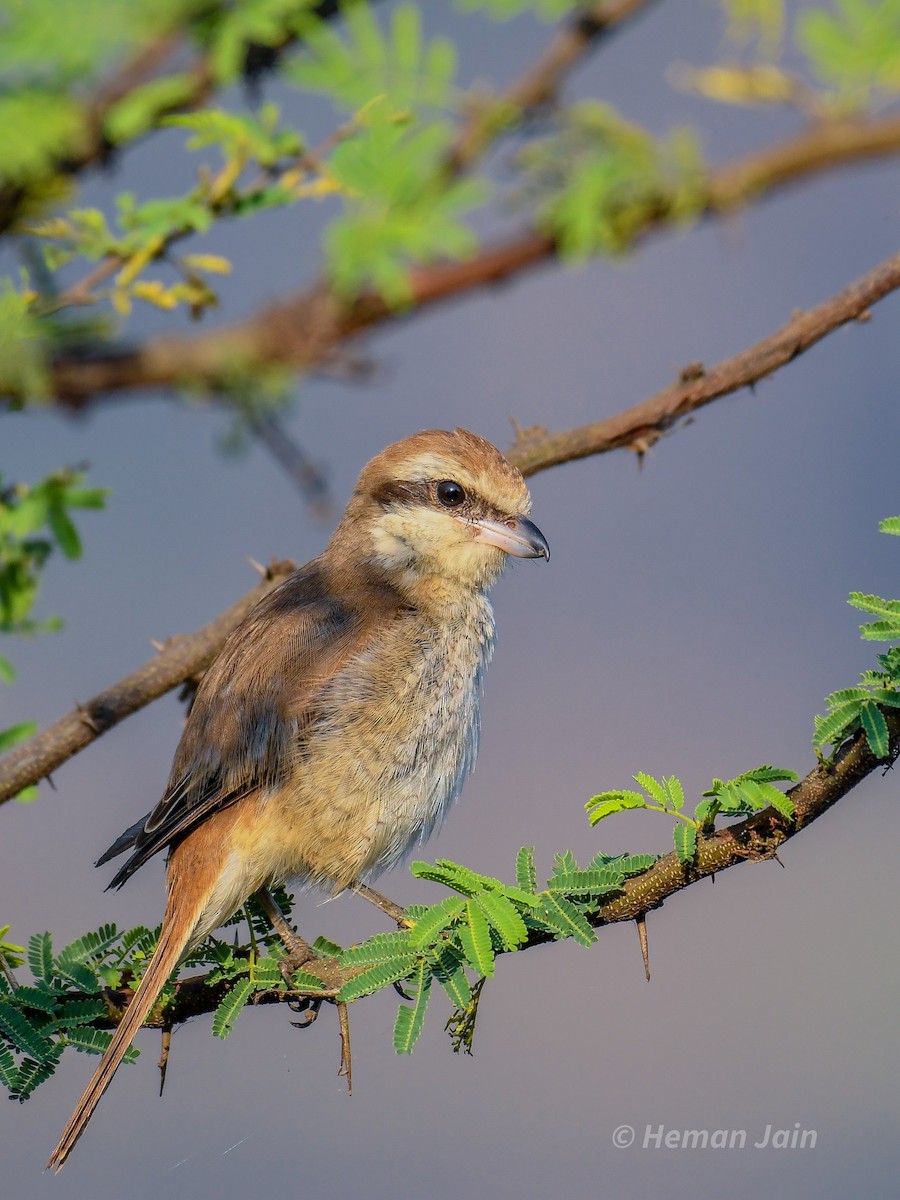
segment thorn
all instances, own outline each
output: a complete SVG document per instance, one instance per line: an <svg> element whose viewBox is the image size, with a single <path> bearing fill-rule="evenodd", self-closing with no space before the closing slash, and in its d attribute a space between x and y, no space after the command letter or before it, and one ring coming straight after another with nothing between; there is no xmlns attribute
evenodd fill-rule
<svg viewBox="0 0 900 1200"><path fill-rule="evenodd" d="M779 857L776 851L772 851L771 857L785 870L785 865Z"/></svg>
<svg viewBox="0 0 900 1200"><path fill-rule="evenodd" d="M872 313L870 309L864 309L855 318L858 323L866 323L872 321Z"/></svg>
<svg viewBox="0 0 900 1200"><path fill-rule="evenodd" d="M87 727L92 730L95 734L99 735L104 731L99 722L95 719L88 708L80 702L76 702L76 708L80 718Z"/></svg>
<svg viewBox="0 0 900 1200"><path fill-rule="evenodd" d="M635 922L638 931L646 980L650 981L649 953L646 920L646 913L642 913L637 917Z"/></svg>
<svg viewBox="0 0 900 1200"><path fill-rule="evenodd" d="M170 1053L172 1037L172 1031L170 1026L162 1029L161 1042L161 1052L158 1064L160 1075L160 1083L159 1092L160 1098L163 1094Z"/></svg>
<svg viewBox="0 0 900 1200"><path fill-rule="evenodd" d="M338 1075L347 1079L348 1095L352 1095L352 1069L350 1035L349 1019L347 1003L343 1001L337 1001L341 1041L341 1061Z"/></svg>
<svg viewBox="0 0 900 1200"><path fill-rule="evenodd" d="M151 638L150 641L151 646L159 652L162 652L165 648L165 643L159 641Z"/></svg>
<svg viewBox="0 0 900 1200"><path fill-rule="evenodd" d="M413 1001L416 998L406 992L399 981L395 981L392 985L397 994L407 1001Z"/></svg>
<svg viewBox="0 0 900 1200"><path fill-rule="evenodd" d="M57 789L53 776L49 774L45 776L45 780L53 791L57 791Z"/></svg>
<svg viewBox="0 0 900 1200"><path fill-rule="evenodd" d="M246 560L255 571L264 579L269 576L269 570L266 568L256 560L249 556L246 556Z"/></svg>
<svg viewBox="0 0 900 1200"><path fill-rule="evenodd" d="M706 373L704 364L699 361L694 361L684 366L679 373L679 383L686 384L695 381L704 377Z"/></svg>

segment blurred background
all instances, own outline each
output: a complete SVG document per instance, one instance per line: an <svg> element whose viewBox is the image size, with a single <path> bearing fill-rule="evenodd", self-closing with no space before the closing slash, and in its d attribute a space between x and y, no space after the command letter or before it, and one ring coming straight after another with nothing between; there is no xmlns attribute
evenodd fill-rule
<svg viewBox="0 0 900 1200"><path fill-rule="evenodd" d="M652 982L645 982L635 928L609 927L590 951L564 943L505 958L484 993L472 1058L452 1056L437 996L413 1058L397 1057L390 1042L396 999L390 991L353 1007L354 1097L346 1097L334 1011L300 1033L278 1007L245 1012L227 1043L212 1039L207 1017L176 1030L164 1098L157 1097L158 1035L145 1031L138 1065L122 1069L60 1180L40 1173L94 1062L74 1053L25 1106L6 1105L3 1176L8 1196L243 1196L249 1191L451 1199L463 1190L509 1196L638 1194L827 1197L895 1195L898 1161L895 861L900 822L893 775L872 777L769 862L746 865L680 893L648 917ZM848 590L898 595L899 546L876 527L900 509L897 467L900 298L892 296L755 389L716 403L660 442L642 464L625 452L555 468L532 479L533 516L552 546L552 562L514 564L494 592L500 638L485 689L481 759L458 805L426 851L511 880L517 847L531 844L546 875L555 852L668 851L671 823L656 814L620 814L591 831L582 805L596 791L627 786L634 771L678 775L695 799L709 783L765 762L809 771L813 720L829 690L852 685L878 649L860 642ZM375 367L366 383L317 376L300 381L288 428L326 472L339 511L365 461L388 443L422 428L464 426L508 447L515 422L563 428L620 411L667 385L687 362L714 363L744 348L897 252L899 169L885 163L849 167L788 190L734 218L647 239L633 255L566 271L557 264L379 331L364 346ZM90 463L89 482L111 488L107 513L83 515L84 561L50 564L40 609L65 616L64 631L8 647L20 679L0 692L0 727L28 718L47 724L145 661L155 640L200 627L255 583L246 558L307 560L323 548L335 520L316 521L288 479L258 447L229 458L219 446L231 419L216 407L146 392L120 395L75 419L40 410L3 415L2 468L7 477L36 480L61 464ZM14 942L50 928L58 945L103 922L156 924L163 910L163 862L155 860L116 895L91 863L116 835L155 803L164 785L184 712L171 695L123 723L65 766L32 804L4 806L0 914ZM792 114L719 107L669 86L671 63L708 64L722 51L723 23L716 4L670 0L627 27L569 77L566 96L599 95L654 132L702 122L707 158L720 163L792 132ZM233 259L215 321L238 319L317 272L325 212L306 206L215 229L201 248ZM502 87L546 45L548 28L528 16L500 24L426 4L426 26L458 41L462 83L487 78ZM81 200L108 209L117 190L166 196L189 181L196 166L176 129L142 142L111 173L88 178ZM295 912L304 934L357 942L385 925L361 900L304 895ZM745 1150L641 1149L645 1127L747 1130ZM265 90L314 140L334 124L327 107L273 84ZM380 884L398 902L434 902L437 890L398 868ZM816 1130L814 1150L752 1149L767 1127ZM133 318L135 337L179 324L153 311ZM636 1145L617 1149L612 1134L622 1124L636 1129Z"/></svg>

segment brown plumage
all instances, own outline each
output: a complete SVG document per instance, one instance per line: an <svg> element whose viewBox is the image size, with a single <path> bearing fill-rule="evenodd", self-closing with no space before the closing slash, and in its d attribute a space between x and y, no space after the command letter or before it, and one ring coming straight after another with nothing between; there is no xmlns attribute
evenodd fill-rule
<svg viewBox="0 0 900 1200"><path fill-rule="evenodd" d="M431 832L461 788L477 752L480 680L493 646L493 615L485 591L502 570L507 555L549 558L547 542L527 517L531 500L520 473L489 443L466 430L422 432L387 448L365 467L327 550L272 591L234 631L201 682L179 743L165 795L152 813L121 836L99 862L131 848L133 852L109 886L121 886L147 859L169 846L167 905L158 949L48 1164L59 1170L82 1133L132 1039L179 961L258 889L284 879L324 885L334 892L379 875Z"/></svg>

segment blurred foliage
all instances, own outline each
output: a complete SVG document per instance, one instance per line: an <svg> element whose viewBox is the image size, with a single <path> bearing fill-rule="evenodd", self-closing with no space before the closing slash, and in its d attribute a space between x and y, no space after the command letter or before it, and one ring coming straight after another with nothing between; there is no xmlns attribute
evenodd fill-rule
<svg viewBox="0 0 900 1200"><path fill-rule="evenodd" d="M73 349L84 354L115 338L137 302L198 318L219 302L215 278L231 266L213 247L175 253L180 242L214 237L219 220L250 218L269 208L325 201L330 219L323 240L326 273L342 302L373 291L397 308L413 303L409 267L477 254L478 240L470 222L493 194L478 161L494 141L515 127L524 143L511 164L506 198L556 239L569 260L622 253L650 223L689 223L703 211L706 174L699 130L680 129L660 137L599 100L555 104L548 121L527 122L501 94L457 84L457 48L447 36L425 36L423 6L407 2L382 10L366 0L348 0L343 9L307 0L114 0L0 0L0 124L5 136L0 166L0 227L30 261L32 279L0 282L0 395L20 406L49 396L48 362L74 347L66 323L47 319L76 305L108 314ZM789 9L781 0L721 0L726 34L721 62L679 72L678 79L715 102L789 105L819 119L891 100L900 85L900 0L836 0ZM114 212L66 203L84 166L104 163L139 140L173 126L187 131L186 150L198 155L197 182L182 195L153 197L119 193ZM274 104L253 104L267 71L288 88L329 99L339 117L325 145L312 148L304 131L283 120ZM530 15L542 20L604 14L564 0L456 0L472 20ZM453 165L457 140L474 118L483 123L477 149L461 171ZM793 40L806 56L808 79L780 65ZM217 105L220 89L241 80L246 94ZM92 268L71 283L82 263Z"/></svg>
<svg viewBox="0 0 900 1200"><path fill-rule="evenodd" d="M550 134L534 140L520 155L526 178L525 195L536 201L538 223L558 240L564 257L580 261L599 253L614 254L627 249L652 220L688 221L701 211L705 200L705 167L693 132L681 129L659 140L638 126L625 121L611 106L585 101L566 110Z"/></svg>
<svg viewBox="0 0 900 1200"><path fill-rule="evenodd" d="M36 619L33 612L38 596L41 576L49 558L58 550L68 559L79 559L82 553L82 542L71 515L73 510L104 507L106 489L82 487L83 472L61 469L32 487L21 482L5 486L0 475L0 634L30 635L60 628L62 622L56 617ZM0 731L0 754L35 733L36 726L31 722L22 722ZM13 683L16 672L5 656L0 656L0 682ZM20 800L31 800L38 791L34 786L18 794Z"/></svg>

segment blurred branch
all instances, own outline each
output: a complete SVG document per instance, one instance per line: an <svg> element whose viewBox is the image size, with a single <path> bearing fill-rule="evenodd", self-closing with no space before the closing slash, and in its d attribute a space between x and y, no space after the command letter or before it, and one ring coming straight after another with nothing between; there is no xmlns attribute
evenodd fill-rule
<svg viewBox="0 0 900 1200"><path fill-rule="evenodd" d="M759 862L774 858L779 848L826 812L878 768L889 764L874 758L862 730L828 763L820 763L788 793L795 807L795 816L788 820L771 807L698 841L696 860L690 867L681 863L674 851L657 861L647 872L626 880L619 895L601 906L596 916L586 917L595 928L641 918L681 890L746 861ZM207 986L204 974L177 981L171 1001L154 1009L149 1026L168 1028L201 1014L213 1012L231 986L228 982ZM321 975L325 992L333 994L367 967L341 967L337 960L324 958L305 964L304 969ZM890 763L900 751L900 714L886 716L890 733ZM312 992L261 992L256 1002L264 1004L289 1002ZM518 948L523 950L555 940L553 934L531 930L528 941ZM95 1028L112 1028L118 1022L112 1016L96 1019ZM116 993L117 1004L129 996L121 991Z"/></svg>
<svg viewBox="0 0 900 1200"><path fill-rule="evenodd" d="M228 634L261 598L294 569L294 563L278 562L271 565L264 580L246 596L194 634L176 636L166 642L155 657L135 671L6 754L0 761L0 803L9 800L30 783L43 778L122 720L205 669L218 653Z"/></svg>
<svg viewBox="0 0 900 1200"><path fill-rule="evenodd" d="M342 303L322 281L268 307L246 321L191 337L171 336L155 339L136 347L99 351L87 358L60 356L50 371L58 404L78 410L106 395L126 390L169 387L187 378L214 388L238 365L245 369L259 363L275 363L306 370L329 364L342 344L370 329L398 319L409 319L433 304L515 277L557 255L554 238L532 229L511 239L489 245L473 258L460 263L443 263L412 270L409 277L413 306L399 314L376 295L366 295L349 305ZM800 180L850 162L886 156L900 152L900 115L872 119L840 120L816 123L799 135L741 159L710 174L701 211L712 217ZM673 217L665 196L661 196L657 210L648 216L638 237L660 227Z"/></svg>
<svg viewBox="0 0 900 1200"><path fill-rule="evenodd" d="M520 431L508 457L528 476L568 461L627 447L642 454L685 415L742 387L749 386L788 363L837 328L853 320L866 321L871 305L900 286L900 253L809 312L795 314L787 324L773 334L709 370L697 363L683 369L681 380L638 405L598 422L555 433L538 428ZM0 803L14 796L24 787L39 781L109 727L205 668L221 647L232 628L290 566L278 563L269 570L270 578L232 608L194 635L174 639L156 658L117 685L0 758ZM287 453L284 442L278 452Z"/></svg>
<svg viewBox="0 0 900 1200"><path fill-rule="evenodd" d="M327 478L322 470L307 454L303 447L294 440L278 418L270 413L248 415L244 418L258 441L287 474L316 517L322 521L334 513Z"/></svg>
<svg viewBox="0 0 900 1200"><path fill-rule="evenodd" d="M498 132L514 126L529 111L552 102L563 78L589 51L597 48L603 39L658 0L610 0L610 2L588 5L578 10L556 33L538 59L525 70L501 96L484 97L461 130L450 156L447 169L454 174L465 169L485 148Z"/></svg>

